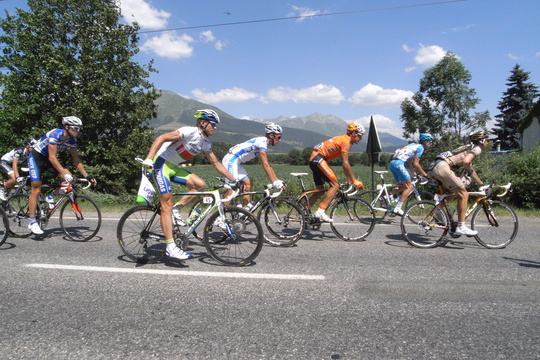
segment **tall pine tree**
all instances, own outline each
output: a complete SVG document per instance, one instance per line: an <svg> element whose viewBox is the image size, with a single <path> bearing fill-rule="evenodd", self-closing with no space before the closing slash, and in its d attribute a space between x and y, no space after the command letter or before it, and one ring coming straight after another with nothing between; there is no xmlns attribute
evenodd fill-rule
<svg viewBox="0 0 540 360"><path fill-rule="evenodd" d="M512 70L507 83L508 89L503 93L503 97L498 105L498 109L501 113L495 116L495 127L491 130L500 142L501 150L514 150L520 148L520 136L518 129L524 118L530 111L534 105L534 101L539 96L538 87L528 81L530 73L523 70L518 63Z"/></svg>
<svg viewBox="0 0 540 360"><path fill-rule="evenodd" d="M120 193L137 186L139 174L133 160L136 155L142 155L151 144L153 132L148 129L148 121L158 114L154 101L159 93L148 80L149 73L154 71L151 64L143 66L130 60L138 51L138 26L119 24L120 10L115 0L27 0L29 11L17 9L15 15L6 13L6 17L0 20L2 52L0 56L0 67L8 70L0 76L0 133L3 147L21 146L22 140L28 137L40 137L46 132L60 126L62 116L77 116L82 119L84 126L78 137L80 142L79 152L87 170L98 179L101 188L113 193ZM69 158L65 165L72 164Z"/></svg>

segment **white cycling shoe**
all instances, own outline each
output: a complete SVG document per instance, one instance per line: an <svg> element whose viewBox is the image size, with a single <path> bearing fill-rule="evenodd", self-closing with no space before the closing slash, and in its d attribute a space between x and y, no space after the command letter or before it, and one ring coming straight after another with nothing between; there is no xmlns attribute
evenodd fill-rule
<svg viewBox="0 0 540 360"><path fill-rule="evenodd" d="M166 253L167 256L181 260L185 260L189 259L193 257L194 256L190 253L185 252L176 246L175 246L171 248L172 249L167 248Z"/></svg>
<svg viewBox="0 0 540 360"><path fill-rule="evenodd" d="M457 227L455 233L455 234L469 236L473 236L477 235L478 232L469 228L465 226L461 226L463 227Z"/></svg>
<svg viewBox="0 0 540 360"><path fill-rule="evenodd" d="M326 214L323 209L318 209L314 214L314 216L320 220L322 222L330 223L334 221L329 217Z"/></svg>
<svg viewBox="0 0 540 360"><path fill-rule="evenodd" d="M40 235L44 233L37 222L28 225L29 230L34 234L36 235Z"/></svg>

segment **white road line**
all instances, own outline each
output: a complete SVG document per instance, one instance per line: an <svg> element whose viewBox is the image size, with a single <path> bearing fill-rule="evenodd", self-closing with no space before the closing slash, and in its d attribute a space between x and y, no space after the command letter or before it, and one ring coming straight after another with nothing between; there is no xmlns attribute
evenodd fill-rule
<svg viewBox="0 0 540 360"><path fill-rule="evenodd" d="M141 269L102 267L65 265L51 264L26 264L27 267L47 269L68 270L90 271L99 272L126 273L146 274L165 275L191 276L206 277L237 278L269 279L292 280L323 280L326 278L322 275L311 275L289 274L275 274L253 273L211 272L193 271L171 270Z"/></svg>

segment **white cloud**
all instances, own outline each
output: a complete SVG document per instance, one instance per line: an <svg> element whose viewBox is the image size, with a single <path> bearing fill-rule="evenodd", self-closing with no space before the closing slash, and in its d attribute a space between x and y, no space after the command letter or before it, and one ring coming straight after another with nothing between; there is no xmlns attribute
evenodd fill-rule
<svg viewBox="0 0 540 360"><path fill-rule="evenodd" d="M402 125L398 122L391 119L383 115L377 114L373 114L375 115L364 116L357 119L353 119L349 121L355 121L359 123L367 129L370 124L371 116L373 116L373 119L378 132L379 133L384 132L389 133L399 138L403 138L403 134ZM367 143L367 134L364 138Z"/></svg>
<svg viewBox="0 0 540 360"><path fill-rule="evenodd" d="M361 89L355 92L349 101L358 106L383 107L398 107L405 98L410 98L413 96L413 92L404 90L394 89L383 89L382 87L369 83Z"/></svg>
<svg viewBox="0 0 540 360"><path fill-rule="evenodd" d="M476 25L472 24L469 24L469 25L458 27L457 27L450 29L454 32L460 32L468 30L474 27Z"/></svg>
<svg viewBox="0 0 540 360"><path fill-rule="evenodd" d="M136 22L144 29L164 29L166 26L171 13L161 10L156 9L150 4L144 0L118 0L124 20L128 23Z"/></svg>
<svg viewBox="0 0 540 360"><path fill-rule="evenodd" d="M540 52L536 52L535 56L538 57L540 57Z"/></svg>
<svg viewBox="0 0 540 360"><path fill-rule="evenodd" d="M300 22L301 22L307 18L308 17L310 17L321 14L321 10L314 10L304 7L293 6L292 7L294 11L294 12L289 15L292 16L302 16L295 21Z"/></svg>
<svg viewBox="0 0 540 360"><path fill-rule="evenodd" d="M260 100L266 103L275 102L281 102L292 101L296 103L316 103L321 104L336 105L345 99L340 90L334 86L322 84L319 84L308 88L298 89L293 89L286 87L280 87L271 89L267 92L267 96Z"/></svg>
<svg viewBox="0 0 540 360"><path fill-rule="evenodd" d="M194 42L194 39L186 34L179 36L174 32L170 31L167 31L158 36L153 37L147 40L140 48L142 51L155 53L159 56L173 59L177 59L191 57L193 54L193 48L190 44Z"/></svg>
<svg viewBox="0 0 540 360"><path fill-rule="evenodd" d="M423 44L419 44L420 48L418 49L414 59L416 64L425 67L429 67L434 65L438 62L445 56L447 52L441 47L437 45L425 46Z"/></svg>
<svg viewBox="0 0 540 360"><path fill-rule="evenodd" d="M219 51L222 50L225 45L224 41L218 40L216 39L212 31L208 30L203 32L199 35L201 41L205 43L213 43L215 48Z"/></svg>
<svg viewBox="0 0 540 360"><path fill-rule="evenodd" d="M409 72L413 71L417 69L415 66L411 66L413 67L407 67L405 68L405 72Z"/></svg>
<svg viewBox="0 0 540 360"><path fill-rule="evenodd" d="M407 44L403 44L402 46L403 50L404 50L408 53L410 53L414 51L414 48L409 47Z"/></svg>
<svg viewBox="0 0 540 360"><path fill-rule="evenodd" d="M514 55L510 53L506 56L509 56L507 57L513 60L518 60L522 59L522 57Z"/></svg>
<svg viewBox="0 0 540 360"><path fill-rule="evenodd" d="M212 104L223 102L242 102L257 98L258 94L254 93L238 87L235 87L231 89L225 89L220 91L216 93L206 93L199 89L195 89L191 92L194 98L202 102Z"/></svg>

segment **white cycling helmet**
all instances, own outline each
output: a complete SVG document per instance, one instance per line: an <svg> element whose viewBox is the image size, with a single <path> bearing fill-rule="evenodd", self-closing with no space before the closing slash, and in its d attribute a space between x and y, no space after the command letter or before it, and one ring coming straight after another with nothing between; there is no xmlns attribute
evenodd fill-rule
<svg viewBox="0 0 540 360"><path fill-rule="evenodd" d="M68 116L62 118L62 123L63 125L76 126L82 126L82 120L75 116Z"/></svg>
<svg viewBox="0 0 540 360"><path fill-rule="evenodd" d="M214 110L208 109L203 109L201 110L197 110L195 115L194 116L198 121L202 120L206 120L215 123L220 123L220 120L218 115Z"/></svg>
<svg viewBox="0 0 540 360"><path fill-rule="evenodd" d="M265 130L266 134L282 134L283 130L282 127L273 123L271 123L265 126Z"/></svg>

